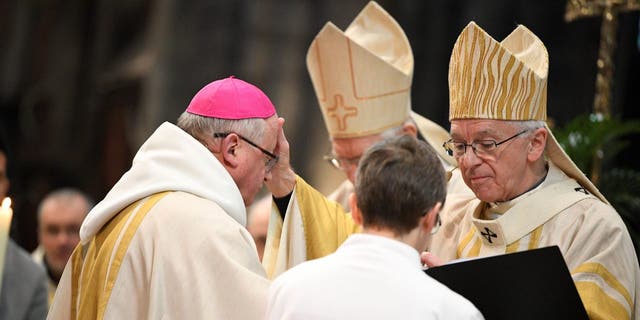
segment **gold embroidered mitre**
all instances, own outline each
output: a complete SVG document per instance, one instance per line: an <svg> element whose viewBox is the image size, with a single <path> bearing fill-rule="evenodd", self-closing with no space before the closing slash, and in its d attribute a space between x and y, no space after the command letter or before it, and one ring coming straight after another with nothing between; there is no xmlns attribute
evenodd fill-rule
<svg viewBox="0 0 640 320"><path fill-rule="evenodd" d="M546 109L548 58L547 50L538 37L521 24L507 37L500 44L472 21L465 28L459 36L454 46L450 61L449 70L450 120L456 119L473 118L509 120L546 120Z"/></svg>
<svg viewBox="0 0 640 320"><path fill-rule="evenodd" d="M379 133L393 127L399 126L410 117L410 92L414 63L411 48L407 38L400 26L387 12L373 1L368 3L344 32L329 21L317 35L311 44L306 57L307 66L313 85L329 134L332 138L354 138Z"/></svg>

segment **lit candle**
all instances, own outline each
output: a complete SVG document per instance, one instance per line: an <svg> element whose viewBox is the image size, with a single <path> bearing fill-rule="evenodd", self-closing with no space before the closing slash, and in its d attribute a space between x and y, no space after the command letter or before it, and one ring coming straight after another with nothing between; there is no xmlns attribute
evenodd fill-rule
<svg viewBox="0 0 640 320"><path fill-rule="evenodd" d="M2 277L3 273L5 256L9 234L12 216L13 212L11 208L11 200L9 197L5 197L0 208L0 290L2 286Z"/></svg>

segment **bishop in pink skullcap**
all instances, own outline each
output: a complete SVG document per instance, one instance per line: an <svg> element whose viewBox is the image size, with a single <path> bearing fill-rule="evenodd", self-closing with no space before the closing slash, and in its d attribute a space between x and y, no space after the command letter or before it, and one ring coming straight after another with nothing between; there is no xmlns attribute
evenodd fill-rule
<svg viewBox="0 0 640 320"><path fill-rule="evenodd" d="M231 76L224 79L213 81L201 89L192 99L186 111L190 113L208 117L233 120L253 118L260 118L264 119L272 116L276 113L275 108L268 97L258 87L239 79Z"/></svg>

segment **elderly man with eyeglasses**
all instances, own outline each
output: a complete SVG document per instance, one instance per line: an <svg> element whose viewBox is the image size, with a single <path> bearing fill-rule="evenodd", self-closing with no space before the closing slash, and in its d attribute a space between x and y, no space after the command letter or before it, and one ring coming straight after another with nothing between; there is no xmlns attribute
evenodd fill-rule
<svg viewBox="0 0 640 320"><path fill-rule="evenodd" d="M198 92L175 125L164 122L139 149L128 172L124 174L103 200L94 207L83 222L80 232L81 243L77 246L64 270L49 315L49 319L261 319L264 315L266 293L269 283L260 262L254 241L246 227L246 209L260 190L264 181L272 178L270 171L278 161L278 142L283 140L282 119L278 117L272 103L260 89L239 79L231 77L210 83Z"/></svg>
<svg viewBox="0 0 640 320"><path fill-rule="evenodd" d="M451 56L449 71L451 138L443 146L456 160L464 181L475 193L477 200L459 199L454 195L446 197L450 209L442 214L443 226L431 243L431 254L424 257L428 265L436 265L439 259L448 260L508 253L555 245L561 250L586 309L591 319L637 319L640 288L640 269L628 231L616 211L562 150L545 122L548 63L548 56L544 44L527 27L519 26L501 42L497 42L472 21L459 35Z"/></svg>
<svg viewBox="0 0 640 320"><path fill-rule="evenodd" d="M449 172L455 165L455 160L438 147L445 140L449 138L447 131L435 123L411 110L411 90L414 64L412 50L404 32L397 22L373 0L367 4L344 32L329 21L316 36L308 49L307 58L307 67L331 141L331 152L323 158L342 171L347 178L328 198L337 202L349 210L348 196L354 191L355 174L358 162L365 151L377 142L393 136L406 135L426 141L437 151L443 167ZM448 183L449 192L468 191L458 176Z"/></svg>
<svg viewBox="0 0 640 320"><path fill-rule="evenodd" d="M411 87L413 72L413 57L410 45L401 27L382 7L372 1L364 7L344 33L329 21L312 41L307 53L307 66L331 141L332 153L324 158L344 173L347 179L330 195L326 198L283 166L288 162L282 161L275 171L278 177L289 175L290 179L273 179L280 182L290 180L289 184L280 183L274 186L267 182L277 204L280 215L274 214L263 261L268 274L272 277L301 262L321 257L334 252L348 236L358 231L358 227L347 213L351 208L347 198L354 190L355 173L360 157L374 144L386 138L403 135L426 141L436 150L441 164L446 171L451 171L455 166L455 160L441 148L441 143L449 138L448 132L435 123L411 111ZM472 194L457 173L448 177L447 191L473 198Z"/></svg>

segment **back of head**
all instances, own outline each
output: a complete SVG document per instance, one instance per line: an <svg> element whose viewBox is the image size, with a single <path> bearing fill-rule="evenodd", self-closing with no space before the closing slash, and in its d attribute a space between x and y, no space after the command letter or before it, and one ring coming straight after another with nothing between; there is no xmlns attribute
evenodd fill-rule
<svg viewBox="0 0 640 320"><path fill-rule="evenodd" d="M420 218L424 215L439 202L443 203L446 195L446 182L444 170L436 153L428 143L406 136L398 136L380 142L367 151L361 161L356 175L355 190L357 197L357 205L361 212L363 220L363 226L390 230L399 235L407 233L416 227Z"/></svg>

